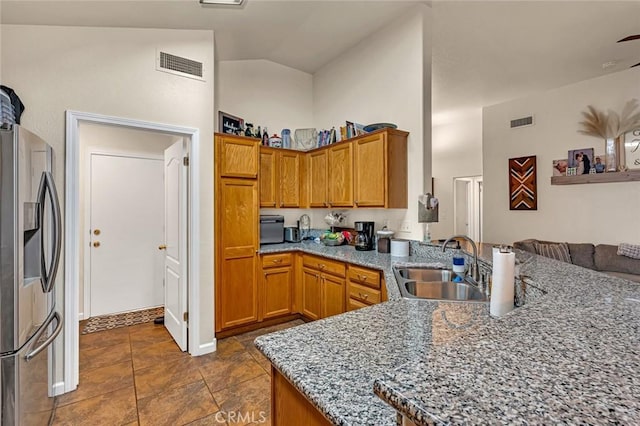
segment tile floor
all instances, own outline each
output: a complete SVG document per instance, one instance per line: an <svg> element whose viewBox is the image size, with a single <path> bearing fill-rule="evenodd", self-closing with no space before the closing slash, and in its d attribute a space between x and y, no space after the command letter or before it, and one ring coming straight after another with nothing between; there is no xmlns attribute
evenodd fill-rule
<svg viewBox="0 0 640 426"><path fill-rule="evenodd" d="M297 320L218 341L218 352L195 358L180 351L164 327L149 323L89 334L80 336L80 383L78 389L59 398L53 425L151 425L155 426L168 425L270 425L270 362L253 346L253 340L259 335L302 324Z"/></svg>

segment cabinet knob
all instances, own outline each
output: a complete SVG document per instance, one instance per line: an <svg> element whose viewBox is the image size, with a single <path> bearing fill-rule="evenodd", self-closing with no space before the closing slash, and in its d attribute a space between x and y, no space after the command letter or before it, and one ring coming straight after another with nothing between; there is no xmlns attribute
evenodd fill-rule
<svg viewBox="0 0 640 426"><path fill-rule="evenodd" d="M355 199L354 203L357 207L358 204L358 201L356 200Z"/></svg>
<svg viewBox="0 0 640 426"><path fill-rule="evenodd" d="M157 248L160 250L166 250L167 246L165 245L161 245Z"/></svg>
<svg viewBox="0 0 640 426"><path fill-rule="evenodd" d="M318 268L323 270L326 266L327 265L321 264L319 262L318 267Z"/></svg>
<svg viewBox="0 0 640 426"><path fill-rule="evenodd" d="M276 264L282 263L283 260L281 259L273 259L272 262L274 263L278 263Z"/></svg>
<svg viewBox="0 0 640 426"><path fill-rule="evenodd" d="M366 281L368 277L366 276L364 276L358 275L358 278L362 281Z"/></svg>
<svg viewBox="0 0 640 426"><path fill-rule="evenodd" d="M98 248L96 247L100 247L100 242L96 241L97 242L93 242L93 247Z"/></svg>
<svg viewBox="0 0 640 426"><path fill-rule="evenodd" d="M364 294L360 292L359 295L362 298L366 300L368 298L368 294Z"/></svg>
<svg viewBox="0 0 640 426"><path fill-rule="evenodd" d="M324 202L324 206L327 207L330 205L326 202Z"/></svg>

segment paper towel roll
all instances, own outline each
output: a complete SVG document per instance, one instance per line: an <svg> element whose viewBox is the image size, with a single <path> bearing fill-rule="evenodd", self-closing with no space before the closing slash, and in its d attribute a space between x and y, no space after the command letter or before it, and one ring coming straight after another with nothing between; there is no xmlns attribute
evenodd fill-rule
<svg viewBox="0 0 640 426"><path fill-rule="evenodd" d="M509 312L514 309L514 284L515 262L515 253L511 252L502 252L498 251L493 253L492 284L490 306L490 314L493 316L501 316Z"/></svg>

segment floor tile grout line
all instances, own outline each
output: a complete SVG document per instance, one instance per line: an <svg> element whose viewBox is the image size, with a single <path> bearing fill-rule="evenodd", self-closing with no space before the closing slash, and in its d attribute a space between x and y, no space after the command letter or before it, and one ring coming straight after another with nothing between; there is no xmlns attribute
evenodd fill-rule
<svg viewBox="0 0 640 426"><path fill-rule="evenodd" d="M137 394L138 394L136 379L134 367L133 356L133 345L131 335L131 331L130 326L127 326L130 349L131 367L131 371L134 390L134 394L136 413L136 419L139 426L140 426L140 414Z"/></svg>

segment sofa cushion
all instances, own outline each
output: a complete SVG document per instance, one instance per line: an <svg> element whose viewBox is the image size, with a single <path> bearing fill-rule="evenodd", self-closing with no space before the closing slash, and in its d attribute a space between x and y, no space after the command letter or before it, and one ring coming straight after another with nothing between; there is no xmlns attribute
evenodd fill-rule
<svg viewBox="0 0 640 426"><path fill-rule="evenodd" d="M570 254L572 263L578 266L590 269L595 270L596 268L594 260L595 246L589 243L568 243L569 249Z"/></svg>
<svg viewBox="0 0 640 426"><path fill-rule="evenodd" d="M620 255L635 259L640 259L640 245L624 243L620 243L618 247L617 254Z"/></svg>
<svg viewBox="0 0 640 426"><path fill-rule="evenodd" d="M613 276L631 281L635 282L640 283L640 275L622 273L620 272L606 271L605 274Z"/></svg>
<svg viewBox="0 0 640 426"><path fill-rule="evenodd" d="M533 243L537 254L543 256L564 262L571 263L571 257L569 252L569 248L567 243L553 243L549 244L537 243Z"/></svg>
<svg viewBox="0 0 640 426"><path fill-rule="evenodd" d="M595 247L595 257L594 255L596 269L602 271L609 271L640 275L640 260L639 260L617 255L617 251L618 247L614 245L606 245L602 244Z"/></svg>

